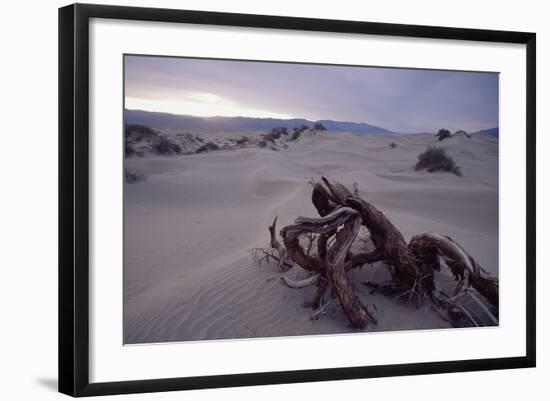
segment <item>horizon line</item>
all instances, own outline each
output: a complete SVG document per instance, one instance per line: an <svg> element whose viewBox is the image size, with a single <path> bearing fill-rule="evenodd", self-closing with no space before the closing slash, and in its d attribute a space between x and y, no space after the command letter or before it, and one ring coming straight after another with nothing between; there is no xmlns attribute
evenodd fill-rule
<svg viewBox="0 0 550 401"><path fill-rule="evenodd" d="M364 124L369 126L383 129L391 133L413 134L418 133L432 133L430 132L400 132L391 130L387 128L371 124L366 122L348 121L329 119L322 119L314 120L303 117L278 118L274 117L269 117L237 116L222 116L220 115L204 116L189 114L179 114L170 112L154 111L139 109L132 109L124 107L123 111L135 111L149 113L164 114L176 116L199 118L242 118L266 120L280 120L284 121L295 120L302 120L309 121L314 123L318 122L327 121L338 123ZM476 131L469 131L473 133L490 130L501 127L498 125L487 128L480 129ZM440 129L446 129L445 127Z"/></svg>
<svg viewBox="0 0 550 401"><path fill-rule="evenodd" d="M154 113L167 114L176 116L180 116L200 118L248 118L252 119L275 120L304 120L312 122L326 121L348 123L360 124L373 125L365 122L337 120L332 119L328 118L322 119L317 119L317 120L304 117L291 117L287 118L277 117L267 117L247 116L239 115L229 116L217 115L205 116L189 114L180 114L171 112L155 111L140 109L131 109L125 107L124 110L133 111L139 111L149 113Z"/></svg>

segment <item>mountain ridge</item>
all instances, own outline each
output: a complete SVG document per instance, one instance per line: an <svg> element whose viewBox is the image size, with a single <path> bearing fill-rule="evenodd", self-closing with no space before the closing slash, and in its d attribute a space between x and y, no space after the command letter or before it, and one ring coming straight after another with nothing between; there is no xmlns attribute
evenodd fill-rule
<svg viewBox="0 0 550 401"><path fill-rule="evenodd" d="M491 128L478 131L478 132L476 133L489 135L498 138L499 136L499 127L493 127L495 128Z"/></svg>
<svg viewBox="0 0 550 401"><path fill-rule="evenodd" d="M212 117L202 117L187 115L182 115L167 113L125 109L124 112L124 118L125 124L139 124L146 125L156 128L205 129L244 130L269 130L277 127L284 126L290 128L306 125L311 126L316 123L321 123L326 129L331 131L354 132L368 134L391 133L388 129L365 123L345 122L330 120L320 120L314 121L301 118L289 119L244 117L224 117L220 116Z"/></svg>

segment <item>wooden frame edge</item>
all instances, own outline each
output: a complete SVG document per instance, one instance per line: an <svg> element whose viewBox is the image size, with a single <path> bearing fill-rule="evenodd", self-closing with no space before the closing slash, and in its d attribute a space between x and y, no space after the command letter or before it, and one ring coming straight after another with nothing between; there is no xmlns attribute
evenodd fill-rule
<svg viewBox="0 0 550 401"><path fill-rule="evenodd" d="M59 225L59 275L58 279L59 343L59 391L70 396L88 396L275 384L443 373L536 367L536 105L536 37L534 33L439 27L273 16L97 5L74 4L59 9ZM526 356L520 357L323 369L290 371L96 383L89 383L89 330L88 201L88 93L88 24L91 17L104 18L196 23L215 25L349 33L514 43L526 44L527 82L526 88L527 110L526 122L527 142L527 294Z"/></svg>

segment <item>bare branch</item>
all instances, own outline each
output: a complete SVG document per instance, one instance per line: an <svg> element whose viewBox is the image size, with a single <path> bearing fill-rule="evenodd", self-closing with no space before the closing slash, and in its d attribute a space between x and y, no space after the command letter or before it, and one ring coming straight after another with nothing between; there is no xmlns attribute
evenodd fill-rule
<svg viewBox="0 0 550 401"><path fill-rule="evenodd" d="M385 256L383 251L377 249L369 253L353 254L346 263L345 268L346 272L350 270L368 263L368 264L372 264L384 260L384 256Z"/></svg>
<svg viewBox="0 0 550 401"><path fill-rule="evenodd" d="M410 250L421 263L432 268L440 266L439 256L441 256L457 280L459 280L458 291L464 285L473 287L492 304L498 307L498 281L480 267L478 263L457 243L450 237L432 233L428 233L418 235L412 238L409 245Z"/></svg>
<svg viewBox="0 0 550 401"><path fill-rule="evenodd" d="M277 239L276 230L277 217L269 227L271 251L262 251L264 255L259 260L274 258L281 270L290 261L315 274L304 280L293 280L284 275L280 278L290 288L302 288L313 285L317 286L314 296L307 305L317 309L312 316L312 320L321 315L327 304L322 305L325 293L330 287L343 312L354 327L363 328L376 323L375 319L361 302L347 274L351 269L381 261L385 263L391 274L391 279L383 284L367 283L383 294L401 297L408 294L408 303L415 301L418 306L428 295L434 304L433 309L439 314L439 308L446 311L453 325L480 324L466 307L458 303L470 286L498 309L498 281L488 273L457 243L449 237L436 234L423 234L413 237L408 245L404 237L387 216L370 203L360 197L357 183L353 183L353 193L340 183L321 176L319 180L309 182L313 187L311 200L320 217L298 217L293 224L283 227L280 232L282 243ZM452 297L437 289L434 272L440 270L442 264L447 265L458 282ZM477 306L486 313L493 324L498 324L498 317L472 292L468 292ZM357 239L361 225L367 230L370 241ZM369 247L371 240L375 247L373 251L355 251Z"/></svg>
<svg viewBox="0 0 550 401"><path fill-rule="evenodd" d="M319 280L320 275L316 273L316 275L310 277L306 279L300 280L293 280L284 275L281 276L281 279L288 287L297 289L302 288L313 285Z"/></svg>
<svg viewBox="0 0 550 401"><path fill-rule="evenodd" d="M318 308L311 316L311 320L313 320L317 319L319 315L323 313L327 306L328 306L331 304L331 300L329 300L323 305Z"/></svg>

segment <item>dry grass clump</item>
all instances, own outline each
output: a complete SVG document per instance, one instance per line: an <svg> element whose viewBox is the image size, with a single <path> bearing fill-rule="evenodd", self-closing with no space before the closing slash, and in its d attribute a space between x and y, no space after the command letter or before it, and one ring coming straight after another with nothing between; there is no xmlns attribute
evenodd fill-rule
<svg viewBox="0 0 550 401"><path fill-rule="evenodd" d="M280 139L282 135L288 136L288 132L286 127L277 127L272 129L270 133L264 135L264 140L268 141L273 142L277 139Z"/></svg>
<svg viewBox="0 0 550 401"><path fill-rule="evenodd" d="M294 128L290 140L295 141L299 138L304 131L308 129L308 126L306 125L302 125L302 126Z"/></svg>
<svg viewBox="0 0 550 401"><path fill-rule="evenodd" d="M206 152L219 150L219 146L216 144L212 142L208 142L204 145L203 145L196 150L196 153L202 153Z"/></svg>
<svg viewBox="0 0 550 401"><path fill-rule="evenodd" d="M436 136L439 140L440 141L451 137L451 134L449 130L445 129L440 129L438 133Z"/></svg>
<svg viewBox="0 0 550 401"><path fill-rule="evenodd" d="M158 136L152 143L152 148L153 152L159 155L170 155L181 154L182 150L180 145L167 138L162 136Z"/></svg>
<svg viewBox="0 0 550 401"><path fill-rule="evenodd" d="M425 169L429 172L441 171L450 172L458 176L463 176L460 168L451 157L447 154L445 149L438 147L430 147L418 156L418 161L415 166L416 171Z"/></svg>

